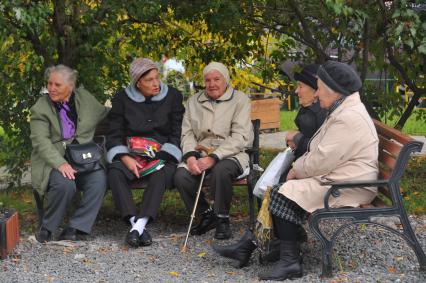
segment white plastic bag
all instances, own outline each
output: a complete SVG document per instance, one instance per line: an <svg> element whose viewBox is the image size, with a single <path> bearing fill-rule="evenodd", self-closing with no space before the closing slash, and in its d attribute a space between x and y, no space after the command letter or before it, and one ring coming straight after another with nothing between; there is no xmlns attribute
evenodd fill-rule
<svg viewBox="0 0 426 283"><path fill-rule="evenodd" d="M280 177L283 173L285 171L290 167L293 162L295 157L293 151L288 147L287 149L277 155L270 163L266 169L257 182L253 191L253 194L262 199L267 187L271 187L279 182Z"/></svg>

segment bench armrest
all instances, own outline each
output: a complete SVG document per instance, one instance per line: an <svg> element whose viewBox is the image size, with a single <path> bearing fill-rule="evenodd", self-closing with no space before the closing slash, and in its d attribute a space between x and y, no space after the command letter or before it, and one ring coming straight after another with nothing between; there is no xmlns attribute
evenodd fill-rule
<svg viewBox="0 0 426 283"><path fill-rule="evenodd" d="M331 186L331 187L327 192L324 197L324 208L328 210L329 210L329 200L331 194L334 197L339 197L340 195L339 189L343 189L358 188L367 187L371 187L387 185L389 181L387 180L366 180L364 181L358 181L336 182L321 182L321 185L326 186Z"/></svg>

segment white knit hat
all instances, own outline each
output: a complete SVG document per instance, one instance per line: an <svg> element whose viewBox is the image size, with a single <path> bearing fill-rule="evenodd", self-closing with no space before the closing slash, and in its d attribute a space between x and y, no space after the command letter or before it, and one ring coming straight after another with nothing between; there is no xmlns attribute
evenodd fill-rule
<svg viewBox="0 0 426 283"><path fill-rule="evenodd" d="M137 58L131 63L130 68L130 75L132 79L132 82L135 83L139 80L142 75L149 71L153 69L157 69L158 71L158 66L151 60L147 58Z"/></svg>
<svg viewBox="0 0 426 283"><path fill-rule="evenodd" d="M228 68L223 64L218 62L210 62L203 70L203 77L209 72L213 70L216 70L222 74L225 79L226 83L229 84L230 82L230 76Z"/></svg>

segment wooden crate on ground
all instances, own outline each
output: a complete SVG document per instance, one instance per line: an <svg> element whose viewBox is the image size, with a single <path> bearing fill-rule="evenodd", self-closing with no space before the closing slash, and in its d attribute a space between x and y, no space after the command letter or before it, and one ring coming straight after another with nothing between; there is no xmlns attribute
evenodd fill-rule
<svg viewBox="0 0 426 283"><path fill-rule="evenodd" d="M280 130L280 105L281 101L277 98L270 98L268 99L257 99L251 101L251 118L252 120L256 119L260 119L261 123L260 126L260 130L270 129L275 130Z"/></svg>
<svg viewBox="0 0 426 283"><path fill-rule="evenodd" d="M13 210L6 209L4 210L0 210L0 258L3 259L7 257L7 255L11 253L14 248L19 242L19 224L18 213Z"/></svg>

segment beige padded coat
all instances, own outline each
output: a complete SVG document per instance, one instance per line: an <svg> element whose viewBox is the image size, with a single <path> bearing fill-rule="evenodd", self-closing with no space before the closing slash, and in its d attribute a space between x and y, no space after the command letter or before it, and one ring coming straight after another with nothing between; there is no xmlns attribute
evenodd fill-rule
<svg viewBox="0 0 426 283"><path fill-rule="evenodd" d="M230 87L229 86L225 93L215 101L212 101L204 92L198 93L189 98L187 103L182 125L182 134L181 145L184 157L187 152L195 151L195 148L198 144L209 148L214 148L213 152L220 160L228 158L233 158L238 161L243 170L249 166L249 157L245 150L251 146L253 141L253 136L252 125L250 117L251 113L251 105L250 100L247 95Z"/></svg>
<svg viewBox="0 0 426 283"><path fill-rule="evenodd" d="M359 93L356 92L346 98L340 106L333 111L313 137L306 153L296 160L293 167L296 173L297 179L287 181L280 187L279 192L295 202L305 210L311 212L324 207L323 203L324 195L331 186L322 186L319 182L330 181L376 180L378 172L378 136L372 120L366 110L360 99ZM330 207L340 207L344 206L357 207L362 204L370 203L377 194L377 188L364 189L360 188L341 190L341 196L337 198L331 196L329 201Z"/></svg>

